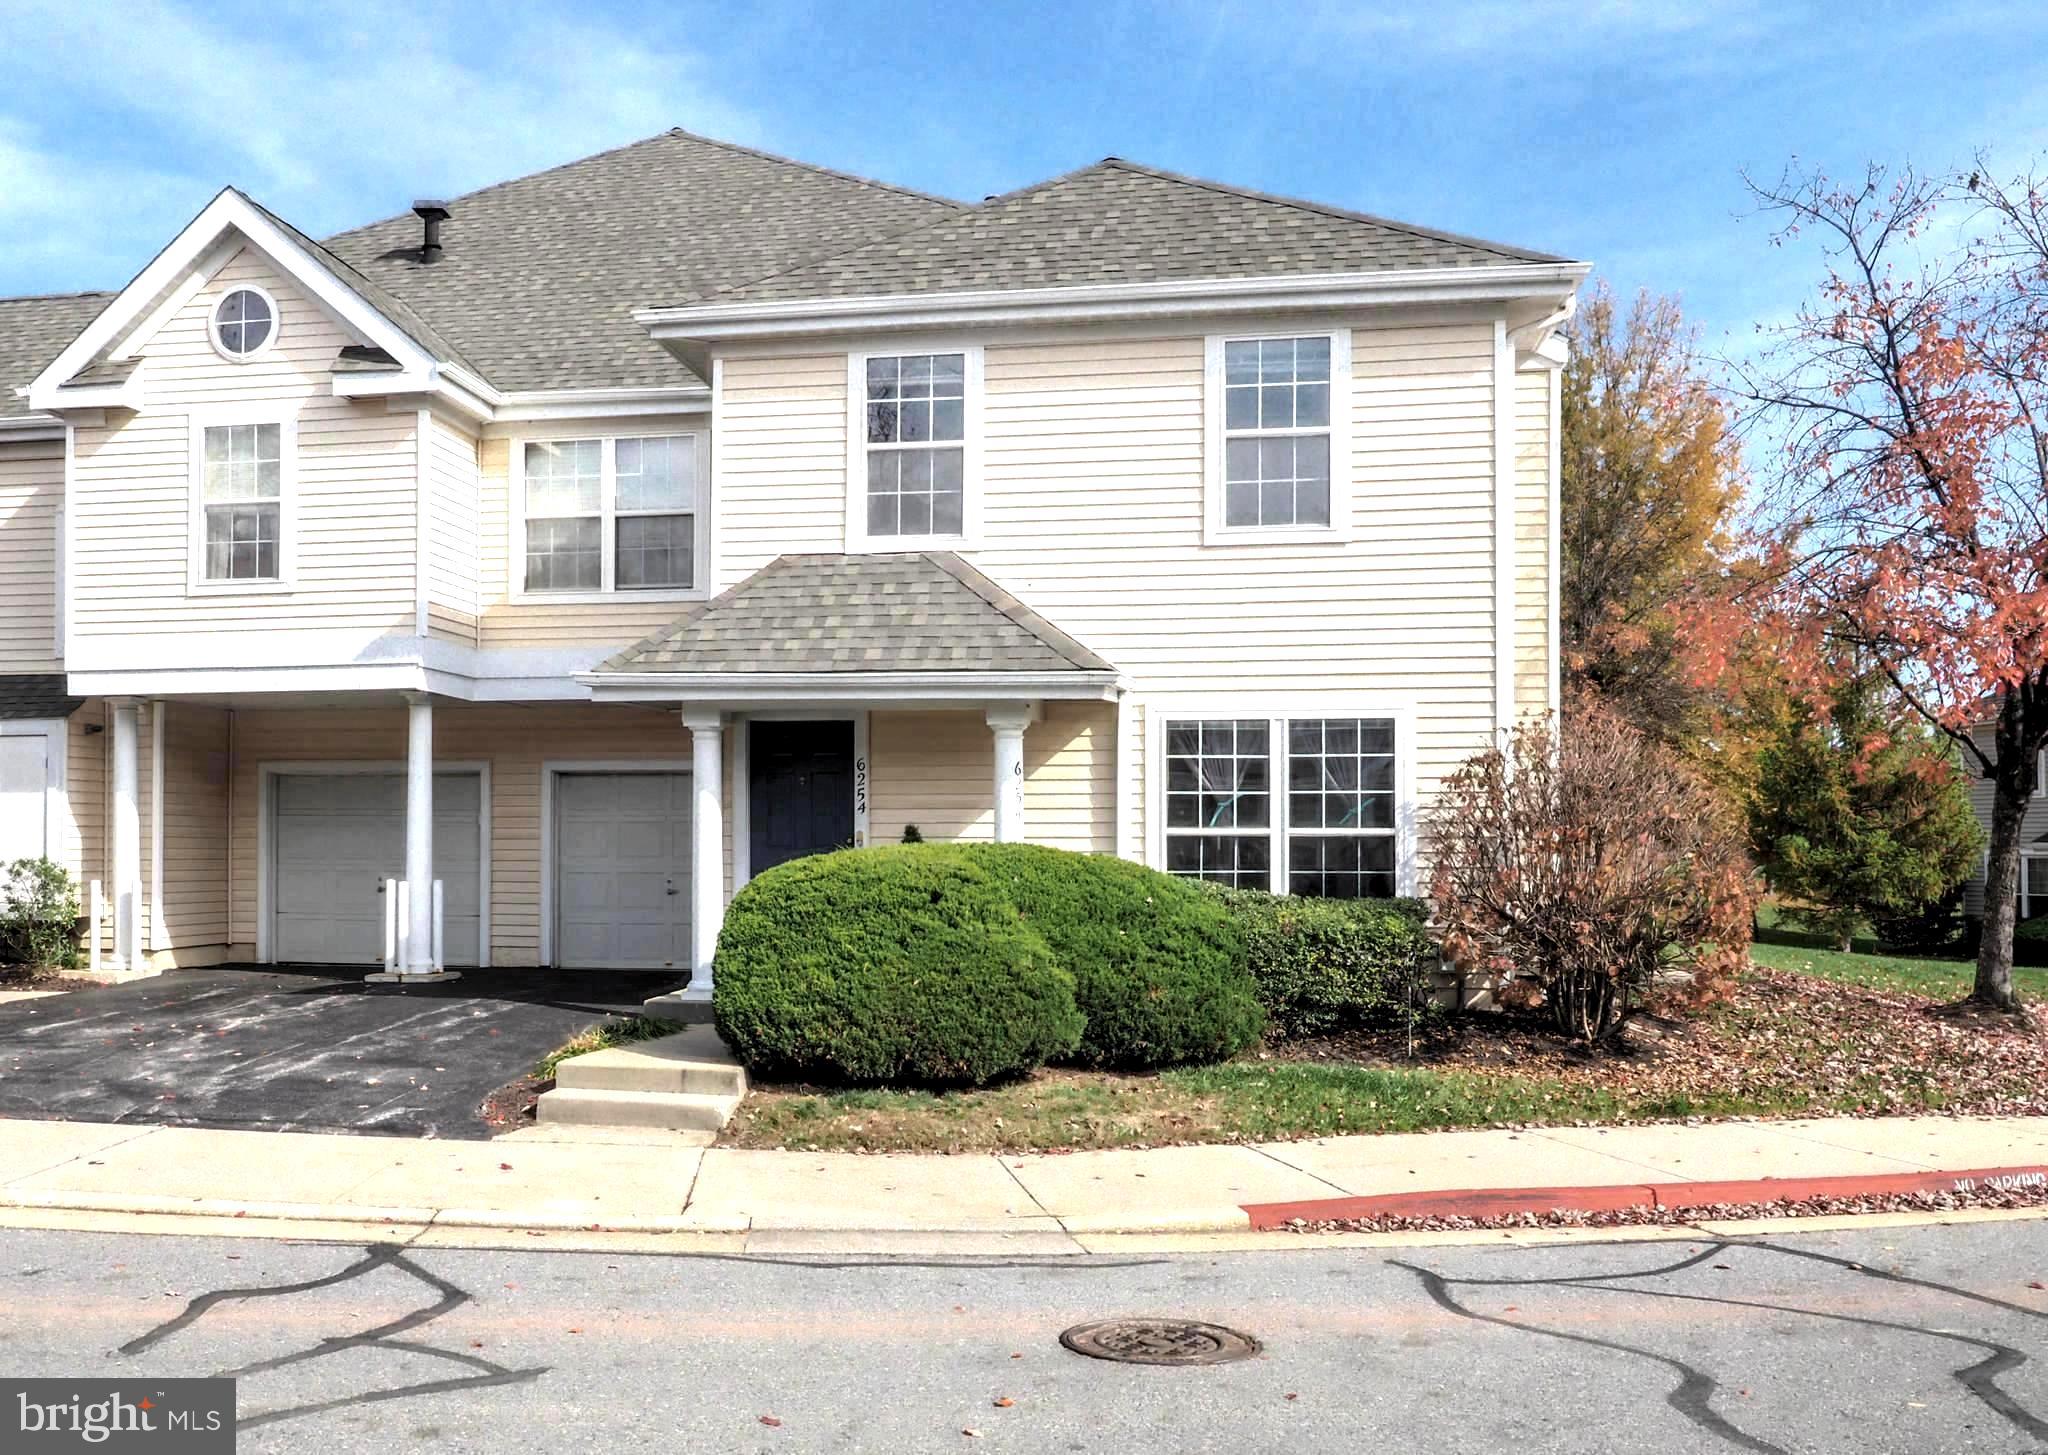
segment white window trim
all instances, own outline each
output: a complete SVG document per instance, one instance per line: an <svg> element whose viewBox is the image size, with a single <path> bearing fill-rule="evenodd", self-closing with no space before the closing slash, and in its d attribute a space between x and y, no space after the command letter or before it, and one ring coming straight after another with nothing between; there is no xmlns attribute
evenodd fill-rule
<svg viewBox="0 0 2048 1455"><path fill-rule="evenodd" d="M616 604L624 602L691 602L709 599L710 552L709 461L706 436L702 428L684 429L647 428L604 434L536 431L508 437L508 599L519 602L561 604ZM680 438L689 440L694 463L693 536L693 587L616 588L614 584L616 565L616 446L621 440ZM525 546L524 449L530 444L568 443L595 439L601 444L600 517L601 585L596 591L538 591L525 588ZM647 511L626 514L681 514L677 511Z"/></svg>
<svg viewBox="0 0 2048 1455"><path fill-rule="evenodd" d="M1395 723L1395 895L1412 896L1419 892L1417 848L1418 810L1415 771L1415 708L1410 701L1385 699L1261 697L1253 699L1197 698L1149 699L1142 703L1145 726L1145 853L1148 866L1166 871L1166 770L1165 729L1169 720L1265 719L1269 726L1271 802L1269 817L1269 891L1280 895L1287 892L1286 839L1287 834L1285 724L1290 719L1381 718ZM1315 835L1323 830L1303 829Z"/></svg>
<svg viewBox="0 0 2048 1455"><path fill-rule="evenodd" d="M964 551L978 550L982 532L982 423L984 388L984 358L981 344L942 340L912 340L847 355L847 432L845 550L851 553L933 550ZM963 527L961 535L869 536L867 525L866 371L869 359L955 353L963 355Z"/></svg>
<svg viewBox="0 0 2048 1455"><path fill-rule="evenodd" d="M295 590L298 438L296 404L226 405L193 410L189 415L188 595L236 595L284 593ZM279 534L279 576L274 580L208 580L205 575L204 435L208 428L269 424L280 427Z"/></svg>
<svg viewBox="0 0 2048 1455"><path fill-rule="evenodd" d="M2037 751L2035 765L2036 770L2034 792L2036 796L2048 796L2048 747Z"/></svg>
<svg viewBox="0 0 2048 1455"><path fill-rule="evenodd" d="M282 317L276 298L263 286L245 282L226 284L208 308L207 337L215 352L224 360L238 365L251 363L264 357L276 344L281 333ZM267 337L256 349L240 354L229 351L220 340L218 312L230 296L241 292L250 292L261 298L269 308L271 324Z"/></svg>
<svg viewBox="0 0 2048 1455"><path fill-rule="evenodd" d="M2028 860L2048 861L2048 851L2036 852L2023 848L2020 855L2021 863L2016 888L2018 903L2017 912L2020 919L2028 918L2028 901L2026 864ZM1986 872L1988 873L1988 852Z"/></svg>
<svg viewBox="0 0 2048 1455"><path fill-rule="evenodd" d="M1204 384L1204 543L1210 545L1340 542L1351 540L1352 334L1350 328L1311 329L1213 334L1205 339ZM1225 442L1225 347L1226 343L1324 336L1330 343L1330 524L1326 526L1225 526L1224 446Z"/></svg>

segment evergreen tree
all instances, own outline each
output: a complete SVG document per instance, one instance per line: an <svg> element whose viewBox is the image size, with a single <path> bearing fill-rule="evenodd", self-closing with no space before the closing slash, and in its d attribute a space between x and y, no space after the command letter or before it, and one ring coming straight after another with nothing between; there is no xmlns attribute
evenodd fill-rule
<svg viewBox="0 0 2048 1455"><path fill-rule="evenodd" d="M1953 755L1925 726L1889 705L1873 677L1852 678L1836 689L1826 713L1797 698L1783 700L1758 754L1749 822L1753 848L1773 890L1791 900L1786 917L1829 936L1845 951L1859 924L1914 915L1937 903L1968 878L1982 850L1984 838Z"/></svg>

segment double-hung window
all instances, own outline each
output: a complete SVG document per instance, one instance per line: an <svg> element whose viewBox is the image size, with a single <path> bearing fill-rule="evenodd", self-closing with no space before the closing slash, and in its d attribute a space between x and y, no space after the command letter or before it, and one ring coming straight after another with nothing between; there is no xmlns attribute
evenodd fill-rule
<svg viewBox="0 0 2048 1455"><path fill-rule="evenodd" d="M289 416L206 411L191 420L192 515L189 584L195 589L224 591L285 588L291 573L291 492L296 431Z"/></svg>
<svg viewBox="0 0 2048 1455"><path fill-rule="evenodd" d="M930 353L855 355L850 362L849 387L855 404L849 477L848 539L854 545L890 549L926 543L959 544L972 533L975 413L980 379L979 350L963 349Z"/></svg>
<svg viewBox="0 0 2048 1455"><path fill-rule="evenodd" d="M1333 898L1385 897L1397 893L1403 881L1399 721L1392 716L1302 715L1272 717L1166 717L1160 749L1164 761L1161 848L1165 870L1240 887Z"/></svg>
<svg viewBox="0 0 2048 1455"><path fill-rule="evenodd" d="M523 442L518 446L522 588L526 595L695 589L698 577L698 439L694 434Z"/></svg>
<svg viewBox="0 0 2048 1455"><path fill-rule="evenodd" d="M1348 331L1334 333L1257 337L1214 336L1208 341L1209 503L1208 534L1211 540L1314 539L1336 535L1346 523L1347 421L1350 364Z"/></svg>

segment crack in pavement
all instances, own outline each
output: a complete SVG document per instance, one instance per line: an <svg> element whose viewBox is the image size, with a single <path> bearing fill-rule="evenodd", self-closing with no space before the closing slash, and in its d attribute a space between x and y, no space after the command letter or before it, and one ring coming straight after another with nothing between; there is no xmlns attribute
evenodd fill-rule
<svg viewBox="0 0 2048 1455"><path fill-rule="evenodd" d="M1864 1277L1955 1297L2039 1320L2048 1315L2020 1304L1936 1281L1869 1267L1856 1261L1761 1240L1716 1241L1700 1253L1645 1268L1606 1273L1536 1278L1453 1277L1395 1259L1388 1264L1414 1275L1435 1304L1459 1318L1640 1357L1672 1369L1680 1379L1665 1401L1682 1416L1727 1443L1769 1455L1786 1455L1784 1449L1744 1430L1713 1408L1712 1401L1721 1384L1710 1373L1684 1360L1636 1345L1569 1332L1529 1321L1480 1312L1453 1295L1452 1288L1550 1288L1774 1312L1939 1339L1988 1351L1982 1360L1946 1373L1972 1396L2032 1439L2048 1441L2048 1424L1998 1383L1998 1377L2026 1365L2030 1356L2010 1344L1957 1331L1800 1305L1628 1285L1672 1278L1741 1249L1816 1261Z"/></svg>
<svg viewBox="0 0 2048 1455"><path fill-rule="evenodd" d="M398 1337L417 1330L472 1300L472 1294L418 1264L396 1243L366 1244L363 1257L334 1274L290 1284L221 1289L194 1296L180 1313L120 1347L117 1352L126 1358L141 1354L191 1326L213 1308L225 1302L280 1298L346 1284L387 1267L415 1278L439 1295L433 1303L360 1333L329 1336L302 1350L220 1371L214 1377L238 1379L354 1349L382 1349L443 1359L478 1372L464 1376L374 1389L330 1400L266 1410L238 1418L238 1428L248 1429L345 1407L455 1390L483 1388L533 1381L548 1371L546 1367L516 1369L470 1354Z"/></svg>

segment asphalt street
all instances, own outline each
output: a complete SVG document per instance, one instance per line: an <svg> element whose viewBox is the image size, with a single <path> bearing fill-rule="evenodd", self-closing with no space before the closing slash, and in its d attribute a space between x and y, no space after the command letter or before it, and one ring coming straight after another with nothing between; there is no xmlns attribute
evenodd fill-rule
<svg viewBox="0 0 2048 1455"><path fill-rule="evenodd" d="M1230 1451L1856 1451L1861 1452L2048 1451L2048 1220L1746 1238L1047 1259L694 1256L467 1250L14 1230L0 1234L0 1375L235 1375L246 1451L391 1452ZM1079 1358L1056 1341L1068 1325L1122 1315L1187 1315L1254 1334L1264 1351L1249 1361L1185 1369L1121 1365Z"/></svg>

